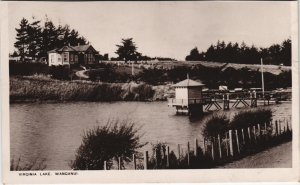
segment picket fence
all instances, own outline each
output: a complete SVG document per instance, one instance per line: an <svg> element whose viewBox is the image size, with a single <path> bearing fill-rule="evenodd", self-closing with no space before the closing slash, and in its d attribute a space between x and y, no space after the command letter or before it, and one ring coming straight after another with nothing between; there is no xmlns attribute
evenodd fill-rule
<svg viewBox="0 0 300 185"><path fill-rule="evenodd" d="M236 129L232 130L228 130L227 132L218 134L214 137L205 138L200 142L196 137L194 140L193 145L193 150L191 150L190 142L187 142L186 147L187 151L183 152L183 148L179 143L177 147L176 157L179 159L185 157L187 158L186 162L187 167L191 165L191 160L192 155L198 157L209 157L211 161L215 162L222 161L229 162L242 156L245 156L244 150L249 150L249 146L252 146L254 150L261 144L271 143L281 137L287 135L291 139L292 132L292 128L291 119L286 119L282 120L271 121L268 125L267 123L261 124L256 124L250 127ZM134 153L131 161L132 169L142 169L146 170L149 169L149 152L145 150L142 157L137 157ZM170 147L166 145L166 148L163 152L163 158L166 164L165 165L167 170L170 166ZM117 170L123 170L123 162L120 156L117 163ZM104 161L104 170L109 170L108 166L106 161ZM141 160L143 164L137 167L137 160ZM202 143L201 147L198 143ZM154 154L154 158L157 156Z"/></svg>

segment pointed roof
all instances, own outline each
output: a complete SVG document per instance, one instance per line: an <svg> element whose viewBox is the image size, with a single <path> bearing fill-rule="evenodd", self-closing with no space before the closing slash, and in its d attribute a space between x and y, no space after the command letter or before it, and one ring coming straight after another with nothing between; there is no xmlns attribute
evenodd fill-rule
<svg viewBox="0 0 300 185"><path fill-rule="evenodd" d="M70 46L66 46L62 47L63 48L56 50L60 52L65 51L77 51L75 49Z"/></svg>
<svg viewBox="0 0 300 185"><path fill-rule="evenodd" d="M90 46L91 47L93 46L89 45L80 45L78 46L71 46L77 51L82 51L80 52L88 50ZM93 49L94 51L94 48Z"/></svg>
<svg viewBox="0 0 300 185"><path fill-rule="evenodd" d="M199 86L203 86L205 85L201 83L190 79L186 79L173 85L175 87L194 87Z"/></svg>

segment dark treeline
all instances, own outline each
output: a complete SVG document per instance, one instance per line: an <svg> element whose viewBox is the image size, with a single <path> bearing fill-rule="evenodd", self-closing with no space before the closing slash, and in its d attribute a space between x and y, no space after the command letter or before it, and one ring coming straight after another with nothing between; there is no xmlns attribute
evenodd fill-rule
<svg viewBox="0 0 300 185"><path fill-rule="evenodd" d="M74 46L79 44L81 45L89 43L84 37L79 35L78 31L69 27L69 25L60 25L56 26L53 22L46 17L46 19L43 24L41 20L37 20L33 17L31 22L24 18L20 21L19 28L16 28L17 33L16 36L16 41L14 45L17 51L13 53L13 56L19 56L21 61L31 60L35 60L39 58L47 56L47 52L56 48L60 48L66 45Z"/></svg>
<svg viewBox="0 0 300 185"><path fill-rule="evenodd" d="M287 39L280 44L274 44L267 48L258 48L253 45L251 47L247 46L244 42L241 44L231 42L227 43L218 41L216 45L212 44L206 51L200 52L198 51L197 47L193 48L188 56L185 57L186 61L210 61L230 63L251 64L260 64L260 59L263 59L264 64L271 64L278 65L282 64L286 66L291 66L291 40Z"/></svg>

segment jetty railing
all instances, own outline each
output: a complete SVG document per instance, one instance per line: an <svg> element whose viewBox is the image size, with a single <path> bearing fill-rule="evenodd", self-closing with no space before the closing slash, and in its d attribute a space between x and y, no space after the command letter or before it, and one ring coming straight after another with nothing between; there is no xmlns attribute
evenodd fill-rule
<svg viewBox="0 0 300 185"><path fill-rule="evenodd" d="M285 119L283 120L277 120L262 124L255 124L249 127L233 129L199 140L196 137L193 142L187 142L186 146L178 144L176 149L170 151L170 146L164 145L166 146L159 149L156 148L152 155L149 155L149 151L145 151L142 155L138 156L134 154L131 162L124 166L121 158L118 158L118 163L117 168L111 168L120 170L127 169L139 170L158 169L190 169L213 168L219 165L221 165L264 150L267 148L278 145L284 142L290 141L292 138L292 127L291 120ZM104 162L104 169L107 170L106 162Z"/></svg>

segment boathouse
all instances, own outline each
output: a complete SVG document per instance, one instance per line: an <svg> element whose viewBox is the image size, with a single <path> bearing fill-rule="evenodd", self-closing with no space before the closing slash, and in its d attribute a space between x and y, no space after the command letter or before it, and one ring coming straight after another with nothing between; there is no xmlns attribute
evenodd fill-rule
<svg viewBox="0 0 300 185"><path fill-rule="evenodd" d="M203 108L204 100L202 94L202 90L204 86L205 85L201 83L188 78L184 80L173 85L175 88L175 98L171 99L169 99L168 105L176 108L176 113L186 113L191 116L194 115L202 114L203 112Z"/></svg>

